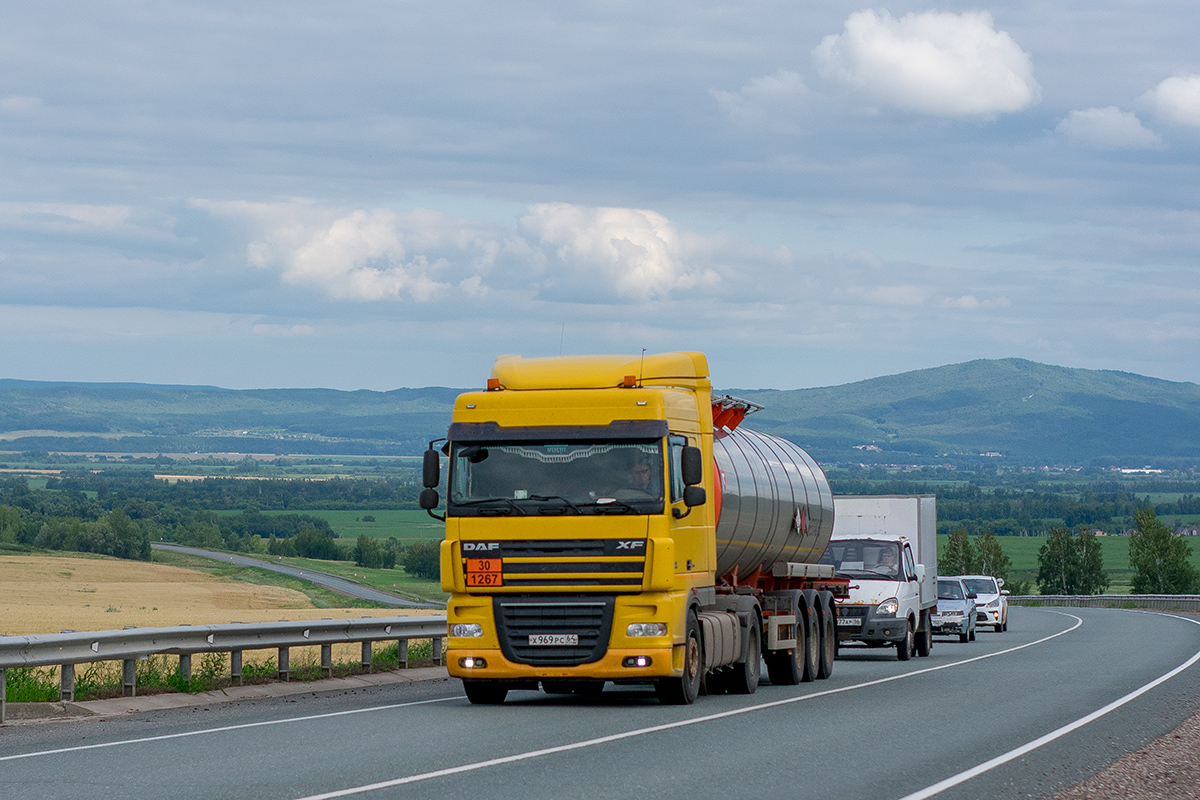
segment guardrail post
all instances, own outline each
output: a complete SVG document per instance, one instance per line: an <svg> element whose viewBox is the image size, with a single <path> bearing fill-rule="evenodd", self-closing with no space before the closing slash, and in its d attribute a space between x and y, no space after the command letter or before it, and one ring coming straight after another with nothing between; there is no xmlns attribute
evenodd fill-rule
<svg viewBox="0 0 1200 800"><path fill-rule="evenodd" d="M432 660L435 665L442 665L442 641L441 636L431 639Z"/></svg>
<svg viewBox="0 0 1200 800"><path fill-rule="evenodd" d="M361 657L360 661L362 670L368 672L371 670L373 654L372 641L363 641L361 647Z"/></svg>
<svg viewBox="0 0 1200 800"><path fill-rule="evenodd" d="M180 654L178 672L180 678L186 683L190 683L191 675L191 654Z"/></svg>
<svg viewBox="0 0 1200 800"><path fill-rule="evenodd" d="M60 700L64 702L73 702L75 691L75 677L73 664L61 664L60 687Z"/></svg>
<svg viewBox="0 0 1200 800"><path fill-rule="evenodd" d="M332 677L332 644L323 644L321 647L321 666L322 672L325 677Z"/></svg>
<svg viewBox="0 0 1200 800"><path fill-rule="evenodd" d="M399 639L397 643L398 647L397 656L398 654L398 668L407 669L409 660L408 651L408 639Z"/></svg>
<svg viewBox="0 0 1200 800"><path fill-rule="evenodd" d="M289 647L280 647L278 650L278 679L282 681L289 681Z"/></svg>
<svg viewBox="0 0 1200 800"><path fill-rule="evenodd" d="M125 659L123 662L123 695L126 697L134 697L136 692L136 659Z"/></svg>
<svg viewBox="0 0 1200 800"><path fill-rule="evenodd" d="M242 685L242 650L234 650L230 652L231 672L231 681L233 685Z"/></svg>
<svg viewBox="0 0 1200 800"><path fill-rule="evenodd" d="M4 725L5 717L6 689L6 668L0 668L0 725Z"/></svg>

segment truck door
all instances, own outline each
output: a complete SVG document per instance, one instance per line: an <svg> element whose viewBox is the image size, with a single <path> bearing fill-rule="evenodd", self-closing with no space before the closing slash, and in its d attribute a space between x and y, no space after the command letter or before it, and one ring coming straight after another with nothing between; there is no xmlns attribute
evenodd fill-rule
<svg viewBox="0 0 1200 800"><path fill-rule="evenodd" d="M681 466L683 448L689 443L686 437L671 433L668 438L668 479L669 501L672 509L673 535L675 543L676 574L705 575L709 568L709 552L712 542L705 526L705 506L692 508L690 514L683 502L684 487ZM710 495L708 503L714 502ZM676 514L684 515L677 519Z"/></svg>

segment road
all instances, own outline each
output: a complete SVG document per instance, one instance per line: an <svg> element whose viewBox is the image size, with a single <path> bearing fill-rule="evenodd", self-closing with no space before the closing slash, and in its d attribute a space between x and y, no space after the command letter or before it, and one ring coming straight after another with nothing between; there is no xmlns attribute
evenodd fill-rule
<svg viewBox="0 0 1200 800"><path fill-rule="evenodd" d="M152 543L151 548L156 549L177 552L216 560L236 565L258 568L302 579L331 590L353 597L371 601L392 607L421 608L445 608L445 603L425 602L417 602L369 587L331 574L243 556L163 543Z"/></svg>
<svg viewBox="0 0 1200 800"><path fill-rule="evenodd" d="M1200 657L1200 626L1195 619L1126 610L1013 608L1008 633L982 633L974 644L938 639L930 657L898 663L890 651L845 648L831 679L795 687L762 686L754 696L702 696L693 707L663 707L644 689L610 687L597 699L515 691L502 707L469 706L455 681L306 697L301 701L254 701L96 721L15 726L0 730L0 797L125 798L316 800L335 797L536 800L544 798L801 798L887 800L1048 797L1170 730L1200 708L1200 668L1188 667L1150 689L1147 685ZM936 795L924 790L995 758L1003 762ZM1056 732L1139 690L1143 693L1067 733ZM1006 755L1049 734L1048 742L1012 759Z"/></svg>

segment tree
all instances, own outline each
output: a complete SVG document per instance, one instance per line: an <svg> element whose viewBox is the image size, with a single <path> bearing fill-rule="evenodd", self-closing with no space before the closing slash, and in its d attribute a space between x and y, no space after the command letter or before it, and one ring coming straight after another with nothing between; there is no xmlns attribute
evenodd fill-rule
<svg viewBox="0 0 1200 800"><path fill-rule="evenodd" d="M1102 593L1107 587L1110 580L1104 571L1102 552L1095 534L1082 525L1075 537L1067 527L1054 527L1049 531L1046 543L1039 549L1038 556L1039 567L1037 579L1040 594L1047 594L1073 595Z"/></svg>
<svg viewBox="0 0 1200 800"><path fill-rule="evenodd" d="M1153 507L1147 506L1136 510L1133 516L1138 529L1131 533L1129 542L1130 564L1135 572L1132 582L1133 593L1144 594L1186 594L1196 591L1198 580L1197 572L1190 564L1191 547L1183 538L1175 536L1172 530L1156 517Z"/></svg>
<svg viewBox="0 0 1200 800"><path fill-rule="evenodd" d="M977 570L977 558L965 528L959 528L950 533L948 542L939 560L938 573L944 575L974 574Z"/></svg>
<svg viewBox="0 0 1200 800"><path fill-rule="evenodd" d="M401 560L402 565L406 572L415 577L433 580L440 577L440 543L436 541L416 541L404 553Z"/></svg>
<svg viewBox="0 0 1200 800"><path fill-rule="evenodd" d="M1009 572L1011 568L1011 560L1002 550L994 534L990 529L984 531L983 535L975 542L975 550L977 557L976 569L979 573L1002 579L1006 584L1009 580Z"/></svg>

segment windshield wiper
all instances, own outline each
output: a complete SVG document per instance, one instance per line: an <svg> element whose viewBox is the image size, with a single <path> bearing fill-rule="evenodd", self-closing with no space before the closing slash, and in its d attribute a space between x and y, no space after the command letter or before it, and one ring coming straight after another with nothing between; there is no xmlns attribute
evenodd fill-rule
<svg viewBox="0 0 1200 800"><path fill-rule="evenodd" d="M539 501L561 501L568 508L572 510L577 514L582 514L581 508L565 497L556 495L529 495L528 499ZM545 513L551 510L539 508L539 513Z"/></svg>
<svg viewBox="0 0 1200 800"><path fill-rule="evenodd" d="M590 507L594 509L593 513L597 515L610 514L619 514L632 513L637 514L638 510L633 506L623 501L613 498L602 498L603 502L599 501L582 504L586 507Z"/></svg>
<svg viewBox="0 0 1200 800"><path fill-rule="evenodd" d="M480 506L487 503L503 503L507 504L509 513L514 510L523 516L527 514L513 499L504 497L494 497L463 501L451 501L454 506ZM481 512L499 513L502 509L486 509L480 508Z"/></svg>

